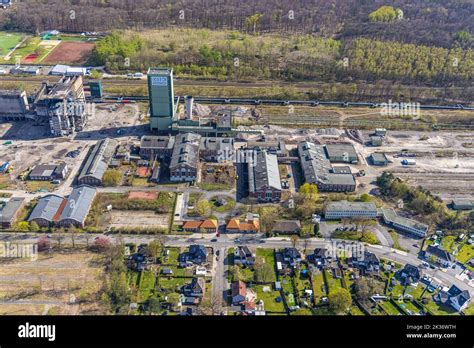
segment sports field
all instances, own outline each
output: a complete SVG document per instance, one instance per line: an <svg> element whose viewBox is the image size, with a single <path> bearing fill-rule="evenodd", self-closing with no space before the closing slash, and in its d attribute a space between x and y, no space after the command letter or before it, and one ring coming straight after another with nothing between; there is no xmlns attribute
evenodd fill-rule
<svg viewBox="0 0 474 348"><path fill-rule="evenodd" d="M12 33L0 32L0 57L3 57L7 55L17 44L21 42L23 35L21 34L16 33Z"/></svg>

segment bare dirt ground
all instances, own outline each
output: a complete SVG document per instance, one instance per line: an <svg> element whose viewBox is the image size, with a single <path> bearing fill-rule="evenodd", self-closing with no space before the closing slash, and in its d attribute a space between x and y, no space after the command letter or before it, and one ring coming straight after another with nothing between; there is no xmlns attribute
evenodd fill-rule
<svg viewBox="0 0 474 348"><path fill-rule="evenodd" d="M12 174L1 174L0 182L4 189L25 189L24 185L16 179L20 173L39 164L49 164L61 162L65 162L73 173L77 173L89 147L96 143L100 139L107 137L112 137L127 141L131 138L137 139L137 134L143 134L147 126L141 126L139 106L136 104L122 105L114 104L98 104L89 119L83 132L68 137L58 138L52 138L46 125L23 121L0 124L0 155L1 163L9 161L13 168ZM65 157L68 152L77 149L81 150L81 155L75 158ZM1 145L8 141L12 141L12 145Z"/></svg>
<svg viewBox="0 0 474 348"><path fill-rule="evenodd" d="M153 211L114 211L110 213L110 217L106 220L110 222L110 227L119 228L151 228L149 227L158 228L168 228L169 224L169 214L158 214Z"/></svg>
<svg viewBox="0 0 474 348"><path fill-rule="evenodd" d="M44 63L55 64L63 63L68 64L81 63L86 61L91 54L95 46L95 43L73 42L60 42L58 46L44 59Z"/></svg>
<svg viewBox="0 0 474 348"><path fill-rule="evenodd" d="M82 251L65 252L56 252L49 254L40 254L37 261L26 259L4 259L0 265L0 314L25 314L38 315L51 313L68 315L75 314L97 313L99 307L95 299L102 283L101 279L103 270L97 255L89 252ZM87 298L91 302L78 303L78 298ZM71 295L77 299L75 304L70 303Z"/></svg>

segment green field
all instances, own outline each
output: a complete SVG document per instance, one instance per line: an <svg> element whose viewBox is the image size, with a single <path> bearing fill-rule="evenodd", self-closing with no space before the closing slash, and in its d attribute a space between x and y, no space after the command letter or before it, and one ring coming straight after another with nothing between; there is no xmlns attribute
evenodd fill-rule
<svg viewBox="0 0 474 348"><path fill-rule="evenodd" d="M14 33L12 33L0 32L0 57L2 57L6 55L10 51L22 40L23 36L22 34Z"/></svg>

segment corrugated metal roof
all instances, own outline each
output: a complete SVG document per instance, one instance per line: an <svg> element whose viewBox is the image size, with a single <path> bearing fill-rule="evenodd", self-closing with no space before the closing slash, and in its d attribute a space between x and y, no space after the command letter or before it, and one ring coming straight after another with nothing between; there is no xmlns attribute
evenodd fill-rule
<svg viewBox="0 0 474 348"><path fill-rule="evenodd" d="M71 219L83 223L86 218L93 201L96 193L96 189L86 185L74 188L68 199L68 202L61 213L60 220Z"/></svg>
<svg viewBox="0 0 474 348"><path fill-rule="evenodd" d="M0 222L10 222L13 218L16 213L21 207L24 201L24 198L20 198L16 197L18 198L12 198L5 203L0 210Z"/></svg>
<svg viewBox="0 0 474 348"><path fill-rule="evenodd" d="M277 156L273 154L270 154L265 151L260 150L256 150L253 157L254 159L254 163L249 163L249 188L250 192L254 192L266 188L273 188L281 191L281 184L279 172Z"/></svg>
<svg viewBox="0 0 474 348"><path fill-rule="evenodd" d="M56 195L49 195L43 197L39 199L38 203L33 210L29 217L28 221L31 221L35 219L43 219L52 222L55 215L62 203L64 198L60 196Z"/></svg>

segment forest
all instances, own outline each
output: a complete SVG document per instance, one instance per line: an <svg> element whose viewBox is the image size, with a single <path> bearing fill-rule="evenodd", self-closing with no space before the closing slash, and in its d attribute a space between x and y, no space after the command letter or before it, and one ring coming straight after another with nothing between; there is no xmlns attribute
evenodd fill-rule
<svg viewBox="0 0 474 348"><path fill-rule="evenodd" d="M145 72L149 66L172 66L178 76L224 80L274 80L297 81L303 80L338 81L344 82L390 80L408 84L436 86L454 84L467 86L472 85L474 66L474 53L472 49L434 47L386 41L378 41L360 38L347 43L331 38L322 38L305 34L263 34L259 35L245 34L235 31L196 29L169 29L165 30L131 31L115 32L98 42L91 63L98 65L104 65L111 71L136 70Z"/></svg>
<svg viewBox="0 0 474 348"><path fill-rule="evenodd" d="M17 0L12 9L0 12L0 30L14 30L34 33L52 29L71 32L96 31L109 31L115 29L149 29L177 27L220 29L232 29L248 33L261 33L276 32L310 34L325 38L341 38L345 40L357 38L365 38L383 41L392 41L450 48L456 45L472 46L473 42L472 38L458 33L474 34L474 2L470 0L289 0L178 0Z"/></svg>

